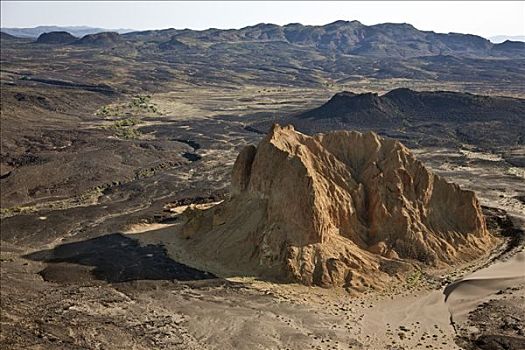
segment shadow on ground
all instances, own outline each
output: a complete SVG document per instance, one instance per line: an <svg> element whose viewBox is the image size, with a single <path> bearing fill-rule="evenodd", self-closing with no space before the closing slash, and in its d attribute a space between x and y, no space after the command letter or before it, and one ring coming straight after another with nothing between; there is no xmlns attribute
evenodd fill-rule
<svg viewBox="0 0 525 350"><path fill-rule="evenodd" d="M138 280L166 280L189 281L217 278L213 274L195 269L172 260L167 254L163 246L159 245L150 245L142 246L135 240L119 233L115 233L83 241L60 245L52 249L39 251L23 256L27 259L49 263L40 273L45 280L57 282L72 282L93 279L103 280L111 283Z"/></svg>

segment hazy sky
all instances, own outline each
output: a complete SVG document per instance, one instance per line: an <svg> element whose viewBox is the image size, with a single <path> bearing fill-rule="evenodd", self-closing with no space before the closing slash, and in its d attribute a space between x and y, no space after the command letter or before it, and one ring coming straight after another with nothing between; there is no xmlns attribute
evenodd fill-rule
<svg viewBox="0 0 525 350"><path fill-rule="evenodd" d="M393 1L379 2L303 2L299 1L277 2L224 2L220 1L206 2L155 2L97 1L93 2L65 1L48 2L44 1L26 2L1 0L1 27L31 27L39 25L85 25L94 27L143 29L180 28L204 29L209 28L238 28L263 22L268 23L285 24L295 22L306 24L324 24L338 20L357 20L368 25L387 22L409 23L422 30L432 30L438 32L458 32L475 34L487 37L495 35L525 35L525 1L507 2L503 1L429 2L425 1L417 2L411 1L401 2Z"/></svg>

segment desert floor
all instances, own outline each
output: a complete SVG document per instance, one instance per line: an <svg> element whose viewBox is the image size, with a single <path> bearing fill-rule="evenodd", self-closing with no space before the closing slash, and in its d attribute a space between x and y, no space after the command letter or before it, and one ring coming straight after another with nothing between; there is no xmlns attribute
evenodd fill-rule
<svg viewBox="0 0 525 350"><path fill-rule="evenodd" d="M261 116L305 110L324 101L334 92L303 89L266 89L247 87L243 92L206 89L181 90L154 95L152 99L163 115L143 118L143 123L136 127L142 134L132 145L105 133L103 126L113 121L94 118L83 120L82 128L96 134L118 157L106 159L101 146L88 144L93 153L83 153L77 170L89 172L93 165L90 157L117 164L108 170L117 175L95 191L87 178L85 192L49 197L45 192L29 200L13 192L13 209L2 212L1 286L2 328L0 342L5 349L209 349L442 349L469 348L498 349L498 340L523 344L525 313L525 265L522 240L513 240L475 262L452 271L432 271L385 291L352 295L343 290L331 290L263 281L247 276L226 277L201 269L201 259L184 250L177 233L181 221L175 208L192 203L219 202L228 191L229 171L241 146L258 141L263 136L245 126ZM453 148L414 148L419 159L439 174L476 192L484 206L505 210L516 228L524 229L525 216L523 167L513 165L496 153L480 152L468 144ZM37 165L3 179L28 184L36 178L65 184L71 173L55 174L52 168L67 166L77 151L67 146L51 165ZM184 152L184 158L175 158L166 163L152 162L152 167L135 173L133 159L125 160L125 152L132 151L140 157L150 157L150 150L163 150L163 157Z"/></svg>

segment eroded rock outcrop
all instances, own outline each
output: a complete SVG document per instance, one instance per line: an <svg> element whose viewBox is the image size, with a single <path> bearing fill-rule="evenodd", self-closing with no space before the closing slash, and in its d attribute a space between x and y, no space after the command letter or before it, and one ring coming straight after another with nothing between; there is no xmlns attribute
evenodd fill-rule
<svg viewBox="0 0 525 350"><path fill-rule="evenodd" d="M296 132L291 126L283 127L276 125L257 147L248 146L240 152L232 172L231 199L205 211L189 211L184 232L194 250L232 273L248 274L323 286L343 286L359 290L366 287L379 287L392 276L407 269L415 262L433 266L443 266L469 260L479 256L493 244L494 240L487 230L480 206L473 192L464 190L431 173L398 141L382 138L375 134L344 131L309 136Z"/></svg>

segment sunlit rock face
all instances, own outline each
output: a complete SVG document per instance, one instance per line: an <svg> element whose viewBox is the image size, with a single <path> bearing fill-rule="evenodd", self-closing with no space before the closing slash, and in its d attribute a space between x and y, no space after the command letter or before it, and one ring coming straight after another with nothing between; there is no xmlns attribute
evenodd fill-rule
<svg viewBox="0 0 525 350"><path fill-rule="evenodd" d="M429 171L398 141L381 138L377 134L342 131L308 136L295 131L293 127L275 125L257 147L247 146L240 152L233 169L230 199L208 210L189 212L185 232L195 250L233 273L246 274L327 287L342 286L358 290L370 287L380 287L390 279L397 277L415 263L433 266L444 266L470 260L477 257L493 245L494 240L487 230L478 200L473 192L464 190Z"/></svg>

